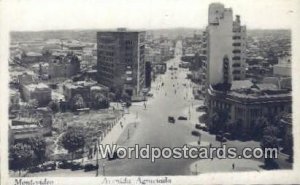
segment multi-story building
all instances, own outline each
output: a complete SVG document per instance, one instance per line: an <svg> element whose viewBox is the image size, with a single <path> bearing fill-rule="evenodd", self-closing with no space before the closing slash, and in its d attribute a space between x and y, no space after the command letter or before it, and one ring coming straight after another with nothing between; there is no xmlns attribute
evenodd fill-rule
<svg viewBox="0 0 300 185"><path fill-rule="evenodd" d="M37 84L30 84L26 85L22 88L23 98L24 100L28 102L29 100L33 100L33 99L37 100L39 106L44 106L48 105L48 104L51 100L51 92L52 92L50 88L45 84L41 83Z"/></svg>
<svg viewBox="0 0 300 185"><path fill-rule="evenodd" d="M206 32L207 36L207 46L208 68L207 70L208 74L208 83L214 85L220 83L230 83L234 80L240 80L244 79L245 75L245 51L246 43L245 45L246 27L240 25L240 18L238 15L234 21L233 19L233 13L231 8L225 8L223 4L217 3L213 3L209 5L208 24Z"/></svg>
<svg viewBox="0 0 300 185"><path fill-rule="evenodd" d="M145 62L144 58L145 44L145 32L141 31L129 31L125 29L119 29L115 31L105 31L97 33L97 46L98 56L97 60L98 76L98 82L108 87L114 91L126 92L128 95L133 96L140 94L145 85Z"/></svg>
<svg viewBox="0 0 300 185"><path fill-rule="evenodd" d="M278 64L274 65L273 68L273 74L276 76L278 76L291 77L291 57L289 56L283 56L285 57L280 57L278 60Z"/></svg>
<svg viewBox="0 0 300 185"><path fill-rule="evenodd" d="M68 54L67 56L61 57L57 57L49 62L48 73L50 79L57 78L70 78L70 77L75 75L80 72L80 61L78 57L76 55L72 54Z"/></svg>

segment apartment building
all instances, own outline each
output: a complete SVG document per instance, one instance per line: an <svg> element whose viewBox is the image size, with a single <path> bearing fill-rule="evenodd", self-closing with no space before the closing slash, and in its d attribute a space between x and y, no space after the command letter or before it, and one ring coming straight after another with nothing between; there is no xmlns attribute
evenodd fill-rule
<svg viewBox="0 0 300 185"><path fill-rule="evenodd" d="M103 31L97 33L97 68L98 72L97 79L99 83L108 87L113 91L118 92L126 93L131 96L138 96L141 92L145 85L145 31L131 31L124 29L119 29L115 31Z"/></svg>
<svg viewBox="0 0 300 185"><path fill-rule="evenodd" d="M245 77L246 43L245 39L246 35L246 27L241 25L240 16L236 16L235 20L233 20L233 12L231 8L225 8L223 4L219 3L213 3L209 5L208 25L205 33L204 42L204 48L206 48L205 53L207 52L207 63L208 83L214 85L220 83L230 83L235 80L243 80Z"/></svg>

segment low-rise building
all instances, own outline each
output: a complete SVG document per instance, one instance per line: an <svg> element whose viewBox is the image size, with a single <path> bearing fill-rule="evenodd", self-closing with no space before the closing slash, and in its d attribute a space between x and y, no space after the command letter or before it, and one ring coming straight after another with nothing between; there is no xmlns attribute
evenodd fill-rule
<svg viewBox="0 0 300 185"><path fill-rule="evenodd" d="M76 55L72 54L68 54L67 56L63 57L57 57L49 62L48 74L50 79L57 78L61 78L61 77L65 78L69 78L75 75L80 72L80 61L79 59Z"/></svg>
<svg viewBox="0 0 300 185"><path fill-rule="evenodd" d="M39 84L30 84L23 86L22 93L24 101L28 102L29 100L33 100L33 99L37 100L38 104L38 106L44 106L48 105L48 104L51 100L51 90L47 85L42 83L37 83Z"/></svg>
<svg viewBox="0 0 300 185"><path fill-rule="evenodd" d="M290 56L285 56L278 59L278 64L274 65L273 68L273 74L277 76L280 76L291 77L291 60Z"/></svg>

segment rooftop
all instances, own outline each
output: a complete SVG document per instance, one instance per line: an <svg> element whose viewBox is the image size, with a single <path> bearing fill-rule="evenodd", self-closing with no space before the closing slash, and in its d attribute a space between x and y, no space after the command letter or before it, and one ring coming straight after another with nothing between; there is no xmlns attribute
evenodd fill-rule
<svg viewBox="0 0 300 185"><path fill-rule="evenodd" d="M29 84L25 86L31 91L33 91L37 89L43 90L41 89L49 89L48 85L47 85L43 83L40 83L36 84Z"/></svg>

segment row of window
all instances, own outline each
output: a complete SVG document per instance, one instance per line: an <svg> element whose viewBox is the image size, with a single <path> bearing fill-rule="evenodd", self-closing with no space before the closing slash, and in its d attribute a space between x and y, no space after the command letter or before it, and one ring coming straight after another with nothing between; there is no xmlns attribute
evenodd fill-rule
<svg viewBox="0 0 300 185"><path fill-rule="evenodd" d="M112 62L114 61L114 58L110 57L103 56L99 56L99 60L101 61Z"/></svg>
<svg viewBox="0 0 300 185"><path fill-rule="evenodd" d="M99 53L99 55L114 56L114 52L110 51L108 51L100 50Z"/></svg>
<svg viewBox="0 0 300 185"><path fill-rule="evenodd" d="M98 43L98 47L102 49L113 50L114 50L114 45L112 44L106 44Z"/></svg>

